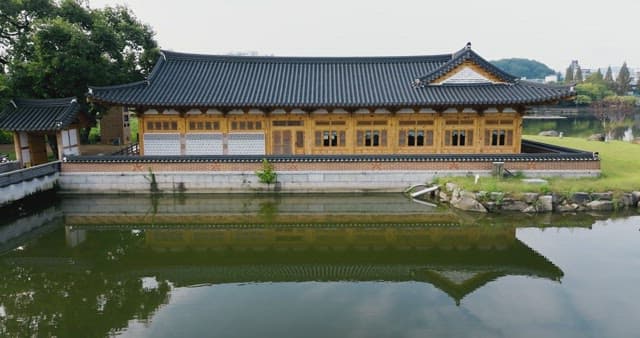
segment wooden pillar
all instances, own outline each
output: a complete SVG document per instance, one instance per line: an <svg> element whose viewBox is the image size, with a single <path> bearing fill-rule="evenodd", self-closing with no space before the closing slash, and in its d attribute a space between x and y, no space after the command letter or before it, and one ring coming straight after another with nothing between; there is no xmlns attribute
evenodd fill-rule
<svg viewBox="0 0 640 338"><path fill-rule="evenodd" d="M24 166L23 158L22 154L22 150L20 141L19 132L13 132L14 146L14 153L15 151L17 161L19 162L21 166Z"/></svg>

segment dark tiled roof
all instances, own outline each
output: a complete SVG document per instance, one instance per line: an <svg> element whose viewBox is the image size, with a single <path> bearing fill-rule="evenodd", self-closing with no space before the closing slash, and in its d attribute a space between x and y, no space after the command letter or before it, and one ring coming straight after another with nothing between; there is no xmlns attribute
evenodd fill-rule
<svg viewBox="0 0 640 338"><path fill-rule="evenodd" d="M430 83L451 71L458 66L467 61L471 61L480 66L487 71L498 78L503 82L510 83L517 82L518 78L503 71L481 57L470 48L470 43L468 46L454 54L449 61L432 72L423 76L418 79L420 82L420 86L428 85Z"/></svg>
<svg viewBox="0 0 640 338"><path fill-rule="evenodd" d="M76 118L79 112L79 105L75 97L39 100L23 99L15 99L8 104L0 115L0 130L15 131L49 131L62 129L72 123Z"/></svg>
<svg viewBox="0 0 640 338"><path fill-rule="evenodd" d="M457 53L443 55L396 57L338 57L334 58L288 57L256 57L204 55L164 52L148 80L129 84L106 87L90 87L89 96L99 102L136 106L205 107L293 107L308 108L331 107L378 107L534 104L562 99L573 95L569 87L555 87L519 81L490 64L467 47ZM504 83L423 85L422 81L441 76L466 60L471 60L505 82Z"/></svg>

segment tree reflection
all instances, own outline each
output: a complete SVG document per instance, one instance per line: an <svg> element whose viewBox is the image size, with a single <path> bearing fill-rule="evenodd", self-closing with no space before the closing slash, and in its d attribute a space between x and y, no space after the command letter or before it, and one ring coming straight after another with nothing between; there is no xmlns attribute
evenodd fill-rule
<svg viewBox="0 0 640 338"><path fill-rule="evenodd" d="M170 283L161 280L154 288L145 287L139 277L120 272L118 255L126 255L126 245L139 240L133 236L119 236L122 241L116 242L112 240L98 241L94 247L86 246L70 250L60 246L54 248L37 245L20 252L6 256L0 264L0 273L3 277L0 283L0 303L3 308L4 315L0 320L0 335L10 337L51 336L65 337L70 336L96 337L111 334L127 326L129 320L134 319L145 321L150 319L156 310L169 300ZM47 255L57 251L58 256L41 255L45 247ZM75 258L80 251L87 256Z"/></svg>

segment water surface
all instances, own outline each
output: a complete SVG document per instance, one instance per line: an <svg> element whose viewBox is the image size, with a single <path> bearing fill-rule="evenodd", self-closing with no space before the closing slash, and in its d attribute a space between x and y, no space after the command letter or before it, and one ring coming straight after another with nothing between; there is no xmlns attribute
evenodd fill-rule
<svg viewBox="0 0 640 338"><path fill-rule="evenodd" d="M0 336L156 337L216 336L225 337L422 337L427 336L476 337L635 337L640 330L640 215L487 215L463 214L413 203L400 195L173 196L154 198L142 196L69 196L51 207L8 221L0 229Z"/></svg>

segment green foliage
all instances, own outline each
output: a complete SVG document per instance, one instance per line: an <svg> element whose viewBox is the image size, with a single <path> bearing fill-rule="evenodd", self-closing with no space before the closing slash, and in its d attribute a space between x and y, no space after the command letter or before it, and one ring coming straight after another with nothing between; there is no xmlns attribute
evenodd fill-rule
<svg viewBox="0 0 640 338"><path fill-rule="evenodd" d="M4 47L4 54L0 55L8 71L9 83L15 97L45 98L75 96L83 98L88 85L101 86L140 80L149 74L158 52L152 29L147 25L141 23L128 8L119 6L100 9L91 9L84 2L77 0L54 1L50 0L5 0L0 7L0 24L4 20L21 26L10 39L0 40L0 47ZM5 13L4 7L10 8Z"/></svg>
<svg viewBox="0 0 640 338"><path fill-rule="evenodd" d="M157 182L156 177L151 168L149 167L148 169L149 175L145 175L144 177L150 184L150 191L153 193L155 193L159 192L158 184Z"/></svg>
<svg viewBox="0 0 640 338"><path fill-rule="evenodd" d="M593 73L586 78L588 79L585 79L585 82L596 83L604 83L604 78L599 68L595 73Z"/></svg>
<svg viewBox="0 0 640 338"><path fill-rule="evenodd" d="M88 137L88 140L90 144L95 144L100 143L100 127L98 126L90 129Z"/></svg>
<svg viewBox="0 0 640 338"><path fill-rule="evenodd" d="M556 72L544 64L538 61L520 58L508 58L490 62L509 74L522 78L523 77L529 79L538 79L543 78L548 75L552 75Z"/></svg>
<svg viewBox="0 0 640 338"><path fill-rule="evenodd" d="M630 74L626 62L624 62L619 72L615 82L616 86L616 93L619 95L626 95L630 90L630 85L631 81Z"/></svg>
<svg viewBox="0 0 640 338"><path fill-rule="evenodd" d="M586 95L577 95L576 98L576 104L581 105L589 105L592 103L592 99L590 96Z"/></svg>
<svg viewBox="0 0 640 338"><path fill-rule="evenodd" d="M574 81L580 83L584 81L582 71L580 67L577 67L576 71L575 72Z"/></svg>
<svg viewBox="0 0 640 338"><path fill-rule="evenodd" d="M604 81L605 81L611 90L613 88L614 82L613 78L612 71L611 67L609 66L604 77Z"/></svg>
<svg viewBox="0 0 640 338"><path fill-rule="evenodd" d="M12 95L11 96L11 91L8 80L7 75L2 72L1 69L2 66L0 64L0 114L6 105L9 101Z"/></svg>
<svg viewBox="0 0 640 338"><path fill-rule="evenodd" d="M13 142L13 136L12 132L4 131L0 131L0 144L12 144Z"/></svg>
<svg viewBox="0 0 640 338"><path fill-rule="evenodd" d="M270 184L277 182L277 174L273 168L272 164L265 159L263 159L262 162L262 170L256 171L255 173L261 183Z"/></svg>
<svg viewBox="0 0 640 338"><path fill-rule="evenodd" d="M588 81L578 84L574 87L578 95L577 100L577 104L591 104L592 102L601 100L605 98L614 94L609 88L604 81L594 81L588 80ZM582 98L582 102L580 96L585 96L590 99ZM592 79L591 77L588 79Z"/></svg>
<svg viewBox="0 0 640 338"><path fill-rule="evenodd" d="M130 126L132 144L138 141L139 123L139 119L135 116L130 116L130 121L129 119Z"/></svg>

